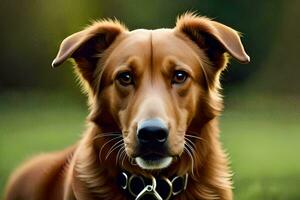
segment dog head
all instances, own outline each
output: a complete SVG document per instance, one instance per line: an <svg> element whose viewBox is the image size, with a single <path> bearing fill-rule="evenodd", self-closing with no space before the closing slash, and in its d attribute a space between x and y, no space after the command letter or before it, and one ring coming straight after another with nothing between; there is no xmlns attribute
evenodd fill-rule
<svg viewBox="0 0 300 200"><path fill-rule="evenodd" d="M127 156L134 159L140 168L148 170L154 170L168 167L174 159L190 153L193 144L191 140L198 137L194 131L218 115L222 108L222 103L218 94L219 84L219 76L226 66L228 61L228 54L242 63L249 63L249 57L245 52L238 33L234 30L224 25L204 17L196 16L192 14L186 14L178 18L176 25L173 29L140 30L128 31L126 27L115 21L104 21L96 22L87 28L66 38L62 43L58 54L53 63L54 67L59 65L69 58L73 58L76 64L75 68L82 81L89 96L91 108L91 120L101 128L103 133L114 132L121 132L123 142L113 144L115 149L124 148Z"/></svg>

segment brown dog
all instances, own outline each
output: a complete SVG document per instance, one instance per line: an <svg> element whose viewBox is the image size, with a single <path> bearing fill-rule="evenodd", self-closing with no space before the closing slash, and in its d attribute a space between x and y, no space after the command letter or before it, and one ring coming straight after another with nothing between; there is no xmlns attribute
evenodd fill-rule
<svg viewBox="0 0 300 200"><path fill-rule="evenodd" d="M62 42L58 54L53 63L54 68L69 58L74 58L76 65L75 69L88 95L91 113L88 118L89 126L79 143L73 147L60 152L40 156L30 161L17 170L11 177L6 190L5 200L48 200L135 199L207 199L217 199L228 200L232 199L231 178L226 156L221 147L218 130L218 117L222 109L222 100L219 94L219 78L228 61L228 54L243 63L249 62L249 57L245 52L237 32L229 27L206 18L187 13L178 18L175 28L169 29L146 30L142 29L131 31L117 21L107 20L96 22L82 31L71 35Z"/></svg>

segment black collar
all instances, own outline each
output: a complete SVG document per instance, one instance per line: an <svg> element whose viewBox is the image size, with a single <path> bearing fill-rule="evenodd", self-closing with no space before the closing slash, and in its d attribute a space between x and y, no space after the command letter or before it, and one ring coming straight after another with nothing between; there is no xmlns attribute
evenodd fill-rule
<svg viewBox="0 0 300 200"><path fill-rule="evenodd" d="M145 178L147 177L140 176L126 172L120 172L118 179L118 183L121 188L127 193L130 199L139 200L169 200L173 196L175 196L186 190L188 179L188 174L181 176L175 176L170 179L164 176L158 177L151 176L150 178Z"/></svg>

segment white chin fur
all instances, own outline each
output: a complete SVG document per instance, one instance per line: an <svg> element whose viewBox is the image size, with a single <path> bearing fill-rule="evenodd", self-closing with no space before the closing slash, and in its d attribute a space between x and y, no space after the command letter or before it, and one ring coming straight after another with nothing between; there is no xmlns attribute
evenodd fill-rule
<svg viewBox="0 0 300 200"><path fill-rule="evenodd" d="M134 159L136 160L137 165L143 169L152 170L162 169L168 167L172 162L172 157L166 157L158 160L152 161L144 160L143 158L139 157L138 157Z"/></svg>

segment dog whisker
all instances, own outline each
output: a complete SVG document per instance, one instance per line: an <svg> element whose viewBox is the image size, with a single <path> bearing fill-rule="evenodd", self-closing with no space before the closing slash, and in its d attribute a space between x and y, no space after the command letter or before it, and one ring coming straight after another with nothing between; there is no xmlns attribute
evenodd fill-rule
<svg viewBox="0 0 300 200"><path fill-rule="evenodd" d="M121 138L120 140L114 143L107 152L108 155L110 152L115 150L115 147L120 145L123 141Z"/></svg>
<svg viewBox="0 0 300 200"><path fill-rule="evenodd" d="M116 165L118 164L118 160L119 162L121 158L121 153L123 152L125 148L124 145L118 150L116 157Z"/></svg>
<svg viewBox="0 0 300 200"><path fill-rule="evenodd" d="M114 132L116 133L112 132L108 132L110 133L102 133L98 135L97 135L92 139L94 140L104 137L117 136L121 136L121 133Z"/></svg>
<svg viewBox="0 0 300 200"><path fill-rule="evenodd" d="M115 137L111 139L102 145L102 146L99 152L100 161L102 162L101 156L102 152L102 151L106 145L113 141L114 140L122 138L122 136L117 136L119 137Z"/></svg>
<svg viewBox="0 0 300 200"><path fill-rule="evenodd" d="M184 137L186 141L192 145L194 150L195 150L196 146L194 142L188 138L186 137Z"/></svg>
<svg viewBox="0 0 300 200"><path fill-rule="evenodd" d="M194 158L195 150L190 144L186 143L186 145L192 154Z"/></svg>
<svg viewBox="0 0 300 200"><path fill-rule="evenodd" d="M126 152L124 151L122 151L121 156L121 164L122 168L124 165L124 161L126 156Z"/></svg>
<svg viewBox="0 0 300 200"><path fill-rule="evenodd" d="M192 163L192 169L193 167L193 159L190 153L187 149L188 148L184 147L184 152L186 152ZM193 168L192 170L192 175L193 173Z"/></svg>
<svg viewBox="0 0 300 200"><path fill-rule="evenodd" d="M118 159L120 152L122 148L123 147L119 148L119 150L117 152L115 159L115 163L117 166L118 160Z"/></svg>
<svg viewBox="0 0 300 200"><path fill-rule="evenodd" d="M128 158L127 153L126 155L125 147L122 152L122 156L121 154L122 158L122 168L124 166L124 162L125 158Z"/></svg>
<svg viewBox="0 0 300 200"><path fill-rule="evenodd" d="M123 140L119 140L121 141L116 142L110 149L107 154L105 158L106 161L107 159L112 152L117 149L124 145Z"/></svg>
<svg viewBox="0 0 300 200"><path fill-rule="evenodd" d="M193 155L192 150L189 149L189 145L186 144L185 148L184 146L184 151L187 153L191 160L192 164L191 169L193 177L194 175L194 159Z"/></svg>
<svg viewBox="0 0 300 200"><path fill-rule="evenodd" d="M126 154L125 150L125 146L123 146L119 149L121 149L121 152L118 159L118 160L120 164L123 158ZM122 165L123 167L123 164Z"/></svg>
<svg viewBox="0 0 300 200"><path fill-rule="evenodd" d="M202 138L198 136L194 135L187 134L184 136L188 137L200 140L205 142L207 141ZM194 134L197 132L192 132L188 131L186 132L194 133ZM199 134L198 132L197 134Z"/></svg>

